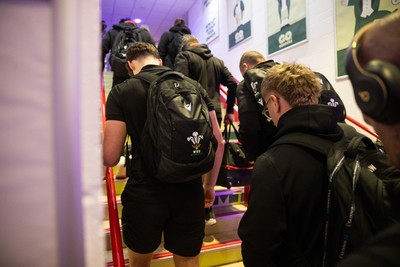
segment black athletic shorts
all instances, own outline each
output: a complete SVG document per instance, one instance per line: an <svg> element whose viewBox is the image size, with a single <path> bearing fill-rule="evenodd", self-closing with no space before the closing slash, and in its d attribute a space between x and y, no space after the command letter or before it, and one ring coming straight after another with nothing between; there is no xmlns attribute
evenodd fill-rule
<svg viewBox="0 0 400 267"><path fill-rule="evenodd" d="M184 183L151 185L139 184L128 184L123 193L121 198L123 206L122 217L122 225L124 241L128 248L135 252L143 254L149 253L155 251L161 243L162 233L164 233L164 247L169 251L180 256L188 257L197 256L200 252L204 236L204 230L205 226L204 217L204 193L202 185L201 178Z"/></svg>

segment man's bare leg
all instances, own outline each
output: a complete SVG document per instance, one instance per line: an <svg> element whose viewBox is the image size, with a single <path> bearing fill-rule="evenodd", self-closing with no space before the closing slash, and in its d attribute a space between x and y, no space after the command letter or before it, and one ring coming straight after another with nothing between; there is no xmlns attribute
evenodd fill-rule
<svg viewBox="0 0 400 267"><path fill-rule="evenodd" d="M198 255L193 257L185 257L174 254L173 257L175 265L175 267L199 267L199 257Z"/></svg>
<svg viewBox="0 0 400 267"><path fill-rule="evenodd" d="M128 248L129 267L150 267L150 264L152 259L153 253L142 254L138 253L135 252L129 249Z"/></svg>

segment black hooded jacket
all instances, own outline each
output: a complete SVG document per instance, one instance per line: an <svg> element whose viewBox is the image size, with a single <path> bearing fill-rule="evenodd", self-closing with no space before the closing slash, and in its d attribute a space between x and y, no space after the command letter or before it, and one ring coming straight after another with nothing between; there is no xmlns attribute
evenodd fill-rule
<svg viewBox="0 0 400 267"><path fill-rule="evenodd" d="M221 111L220 97L219 93L221 84L228 88L227 105L227 113L233 113L233 108L235 103L237 83L231 73L225 65L223 61L214 56L206 44L203 44L195 46L187 46L183 47L181 52L177 56L175 60L175 69L187 76L199 82L206 89L213 104L219 121L222 118Z"/></svg>
<svg viewBox="0 0 400 267"><path fill-rule="evenodd" d="M273 141L273 137L276 132L276 128L271 120L269 122L263 113L265 103L261 96L259 95L261 103L257 103L254 90L258 91L258 94L260 94L261 84L265 74L265 70L276 64L272 59L258 64L252 69L247 70L244 76L244 80L239 83L237 90L237 98L239 114L239 131L246 159L253 162L261 153L265 152L268 147Z"/></svg>
<svg viewBox="0 0 400 267"><path fill-rule="evenodd" d="M321 156L318 152L292 144L284 144L271 147L257 158L250 181L251 188L248 207L240 223L238 233L242 241L242 251L243 261L246 267L261 266L321 266L322 258L324 223L326 209L327 177L326 158ZM277 125L278 130L275 136L277 140L286 134L300 132L324 138L335 142L342 138L344 131L336 124L339 114L335 108L324 105L307 105L293 108L281 116Z"/></svg>
<svg viewBox="0 0 400 267"><path fill-rule="evenodd" d="M170 28L168 32L164 32L160 39L158 46L158 50L161 58L163 62L163 65L172 68L174 68L174 63L177 53L173 53L176 51L179 52L181 48L179 47L173 47L174 45L174 36L177 34L181 35L186 34L191 34L191 30L188 27L184 26L174 26Z"/></svg>

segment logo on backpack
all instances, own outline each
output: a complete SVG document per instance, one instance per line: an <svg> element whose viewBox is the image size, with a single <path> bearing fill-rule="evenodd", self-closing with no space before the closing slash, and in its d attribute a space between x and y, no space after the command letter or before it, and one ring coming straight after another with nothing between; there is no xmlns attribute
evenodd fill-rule
<svg viewBox="0 0 400 267"><path fill-rule="evenodd" d="M187 141L193 143L192 146L195 150L193 150L193 155L198 155L202 153L200 149L201 145L201 143L200 143L203 138L203 135L199 135L199 133L197 132L193 132L192 135L193 136L187 137Z"/></svg>
<svg viewBox="0 0 400 267"><path fill-rule="evenodd" d="M329 102L327 104L328 106L337 107L339 104L335 99L331 98Z"/></svg>
<svg viewBox="0 0 400 267"><path fill-rule="evenodd" d="M165 182L174 183L184 182L197 178L212 169L214 163L214 159L216 147L216 142L213 132L212 125L207 105L203 99L206 94L205 90L199 84L177 72L167 71L158 78L148 77L144 73L140 73L134 77L147 81L150 85L148 89L147 102L147 117L142 135L141 145L143 158L147 165L147 169L151 175Z"/></svg>

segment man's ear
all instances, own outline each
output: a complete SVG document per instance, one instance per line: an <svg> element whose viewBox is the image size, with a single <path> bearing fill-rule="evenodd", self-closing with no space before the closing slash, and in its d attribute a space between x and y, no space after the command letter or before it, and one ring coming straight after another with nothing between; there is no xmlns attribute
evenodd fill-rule
<svg viewBox="0 0 400 267"><path fill-rule="evenodd" d="M281 108L281 104L279 100L279 97L275 96L276 95L271 95L270 98L272 103L272 107L277 114L279 113L282 107Z"/></svg>
<svg viewBox="0 0 400 267"><path fill-rule="evenodd" d="M135 71L135 67L133 61L134 60L130 61L127 61L128 63L129 68L131 69L133 73L135 73L134 69Z"/></svg>
<svg viewBox="0 0 400 267"><path fill-rule="evenodd" d="M243 63L240 69L241 69L241 73L243 77L245 73L248 69L248 64L247 63Z"/></svg>
<svg viewBox="0 0 400 267"><path fill-rule="evenodd" d="M161 58L158 58L159 64L161 66L163 66L163 62Z"/></svg>

